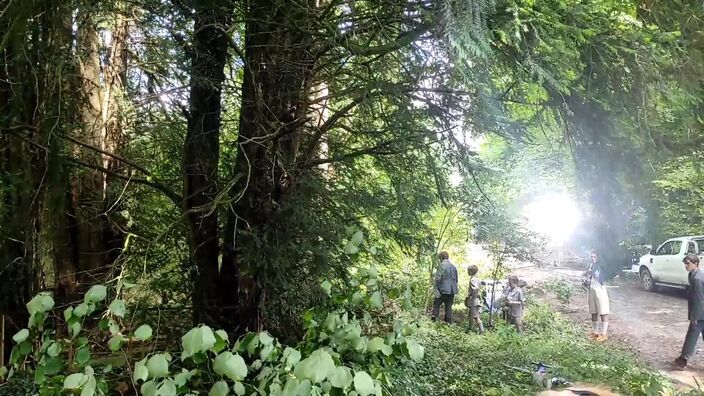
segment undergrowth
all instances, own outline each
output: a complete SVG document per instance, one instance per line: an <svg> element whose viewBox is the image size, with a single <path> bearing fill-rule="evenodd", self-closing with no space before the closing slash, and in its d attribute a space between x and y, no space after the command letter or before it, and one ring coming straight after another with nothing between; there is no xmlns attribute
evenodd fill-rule
<svg viewBox="0 0 704 396"><path fill-rule="evenodd" d="M507 366L529 369L535 368L532 362L542 362L553 367L558 375L574 382L606 385L626 395L660 395L685 394L680 391L676 391L668 379L638 361L632 353L611 343L597 344L587 340L584 333L577 326L542 302L530 301L525 320L526 330L521 336L511 327L500 324L496 329L483 335L468 332L463 325L456 324L449 326L428 321L422 322L417 336L426 349L424 361L408 366L399 368L395 375L394 395L403 396L442 395L448 396L483 395L531 395L542 389L535 384L531 375ZM704 393L691 391L690 395Z"/></svg>

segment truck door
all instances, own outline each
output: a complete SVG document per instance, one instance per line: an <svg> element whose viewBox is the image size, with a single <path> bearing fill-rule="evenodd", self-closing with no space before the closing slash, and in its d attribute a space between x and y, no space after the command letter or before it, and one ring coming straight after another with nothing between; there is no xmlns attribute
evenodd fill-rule
<svg viewBox="0 0 704 396"><path fill-rule="evenodd" d="M679 257L679 264L675 263L674 269L678 267L680 268L675 270L676 279L676 283L684 286L688 285L688 273L684 266L683 260L686 255L691 254L698 254L698 247L695 241L690 240L685 242L685 244Z"/></svg>
<svg viewBox="0 0 704 396"><path fill-rule="evenodd" d="M668 240L658 247L655 251L652 258L652 262L650 266L650 271L654 279L658 281L665 282L672 282L667 278L672 278L667 276L667 262L668 257L672 255L672 248L675 241L671 240Z"/></svg>
<svg viewBox="0 0 704 396"><path fill-rule="evenodd" d="M670 254L663 256L664 266L663 281L675 284L679 284L683 285L687 284L687 272L682 261L685 256L685 253L687 249L687 241L679 240L674 240L672 245Z"/></svg>

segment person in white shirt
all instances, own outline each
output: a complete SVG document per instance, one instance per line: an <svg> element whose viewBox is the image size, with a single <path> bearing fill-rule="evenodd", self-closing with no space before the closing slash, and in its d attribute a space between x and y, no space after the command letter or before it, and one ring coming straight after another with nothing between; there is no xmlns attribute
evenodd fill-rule
<svg viewBox="0 0 704 396"><path fill-rule="evenodd" d="M609 322L610 307L608 293L605 284L607 279L606 272L601 266L595 251L592 251L591 256L592 262L588 270L589 282L589 286L588 303L590 312L592 319L592 333L589 337L599 342L607 341L607 334Z"/></svg>

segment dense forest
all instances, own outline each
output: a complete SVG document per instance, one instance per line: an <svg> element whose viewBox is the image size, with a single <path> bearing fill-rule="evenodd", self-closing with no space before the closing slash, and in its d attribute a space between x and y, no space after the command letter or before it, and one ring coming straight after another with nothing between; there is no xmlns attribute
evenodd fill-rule
<svg viewBox="0 0 704 396"><path fill-rule="evenodd" d="M556 185L588 209L581 243L616 258L619 244L656 243L672 235L702 234L704 195L701 184L704 149L704 5L698 0L412 0L138 0L92 1L4 0L0 6L0 313L7 318L4 363L43 373L36 382L48 395L83 389L85 395L113 393L115 378L92 371L87 345L101 345L93 353L125 350L127 365L119 370L134 380L134 393L150 374L140 393L168 395L195 392L254 394L351 394L391 393L390 368L399 361L422 359L423 347L409 337L431 295L429 284L440 250L446 250L461 263L468 241L487 245L496 258L535 259L541 239L521 222L517 207ZM151 351L135 346L160 329L159 348L170 350L184 332L184 376L170 377L166 353L132 364ZM217 355L209 375L193 381L195 368L213 363L207 354ZM231 340L234 352L222 352Z"/></svg>

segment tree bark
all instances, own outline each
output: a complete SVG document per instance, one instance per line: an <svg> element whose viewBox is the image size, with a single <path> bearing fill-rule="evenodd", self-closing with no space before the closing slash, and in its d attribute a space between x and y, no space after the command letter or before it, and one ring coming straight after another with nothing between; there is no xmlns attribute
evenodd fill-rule
<svg viewBox="0 0 704 396"><path fill-rule="evenodd" d="M97 29L97 11L87 6L80 7L75 21L70 21L69 26L76 24L76 58L75 65L77 78L68 86L62 87L66 93L74 89L80 94L71 101L76 118L74 124L79 126L66 133L70 139L65 150L54 138L52 142L51 154L55 162L63 164L63 157L68 156L88 166L80 168L63 165L55 168L51 192L55 215L54 226L54 255L57 297L69 300L75 298L93 284L107 281L115 261L120 256L124 242L124 218L116 214L123 208L120 203L125 185L123 181L98 169L106 169L113 174L123 174L123 164L100 151L121 155L126 143L123 107L128 54L129 24L120 4L116 5L116 12L108 14L116 20L111 33L111 39L105 64L102 68L100 54L104 47Z"/></svg>
<svg viewBox="0 0 704 396"><path fill-rule="evenodd" d="M70 181L71 200L70 204L75 214L78 251L79 283L82 288L94 283L101 282L106 269L106 264L104 259L105 249L102 236L103 205L105 180L103 173L93 169L80 169L72 174ZM79 87L80 103L78 111L80 124L79 129L76 133L77 139L94 147L104 147L103 98L99 50L101 45L94 17L90 9L80 8L77 19L77 48L79 75ZM101 154L85 148L77 147L74 153L79 160L90 165L100 166L104 163Z"/></svg>
<svg viewBox="0 0 704 396"><path fill-rule="evenodd" d="M304 126L308 123L310 91L315 63L313 51L314 37L299 32L289 21L296 20L300 26L306 26L316 20L317 2L309 0L307 8L300 5L282 8L276 0L250 1L248 5L244 55L245 59L238 141L238 155L232 174L241 178L232 191L232 211L228 213L231 223L236 223L236 227L232 227L234 251L223 260L223 268L234 274L247 273L239 278L240 316L237 327L242 330L258 330L261 326L261 313L267 295L268 273L266 263L270 261L266 248L275 231L280 204L295 186L296 166L305 132Z"/></svg>
<svg viewBox="0 0 704 396"><path fill-rule="evenodd" d="M116 20L109 49L109 57L105 72L105 86L103 98L103 122L105 129L104 150L122 157L127 143L127 136L125 132L125 84L127 80L128 52L128 42L130 26L127 16L122 13L127 11L120 9L116 16ZM106 250L104 259L107 265L112 266L121 255L125 241L127 226L126 218L120 212L125 209L123 193L127 186L125 182L113 174L126 174L125 165L113 157L103 155L103 167L111 172L105 175L105 197L103 205L103 239Z"/></svg>
<svg viewBox="0 0 704 396"><path fill-rule="evenodd" d="M233 9L228 0L220 1L201 1L195 5L194 22L193 53L191 67L188 129L183 152L183 167L184 191L183 206L190 232L189 245L191 258L196 266L197 274L193 296L195 321L227 330L234 330L237 321L235 315L237 299L236 278L227 271L221 272L219 266L219 239L217 197L218 191L219 142L221 123L221 104L222 88L229 41L228 32Z"/></svg>
<svg viewBox="0 0 704 396"><path fill-rule="evenodd" d="M0 294L0 313L9 315L11 324L23 328L26 324L27 314L25 304L44 284L45 269L42 265L47 261L43 254L51 249L51 240L46 231L48 207L46 192L51 182L53 169L49 150L51 133L59 131L65 116L57 110L61 108L62 66L47 67L51 65L63 65L70 45L70 36L66 36L65 17L71 13L66 8L45 2L33 2L29 4L10 3L0 16L0 30L7 33L7 40L0 51L3 66L0 70L0 128L0 197L2 201L0 208ZM6 327L8 333L18 328ZM6 337L6 341L11 342L11 337Z"/></svg>

